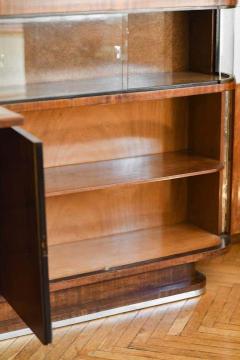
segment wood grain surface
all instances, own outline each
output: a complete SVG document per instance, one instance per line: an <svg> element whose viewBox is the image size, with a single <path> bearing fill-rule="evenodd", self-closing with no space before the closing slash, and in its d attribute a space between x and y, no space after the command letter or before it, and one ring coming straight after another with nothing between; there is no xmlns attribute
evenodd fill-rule
<svg viewBox="0 0 240 360"><path fill-rule="evenodd" d="M50 279L58 279L79 274L85 274L97 271L105 271L126 265L133 264L159 259L163 259L167 257L194 252L201 252L219 247L220 243L220 238L216 235L208 233L190 224L180 224L180 225L142 230L108 237L52 246L49 247L49 273Z"/></svg>
<svg viewBox="0 0 240 360"><path fill-rule="evenodd" d="M127 10L150 9L172 7L172 8L201 6L205 7L222 6L233 6L236 4L236 0L198 0L198 3L194 0L151 0L98 0L78 0L74 1L62 0L25 0L21 1L17 0L0 0L0 16L9 15L23 14L44 13L65 12L98 11L116 11Z"/></svg>
<svg viewBox="0 0 240 360"><path fill-rule="evenodd" d="M161 154L140 156L136 157L83 164L70 165L58 167L47 168L45 171L46 193L47 197L93 190L131 183L143 183L160 181L193 176L206 174L216 172L224 168L221 162L211 159L198 156L182 151L184 152L173 152Z"/></svg>
<svg viewBox="0 0 240 360"><path fill-rule="evenodd" d="M69 243L88 239L101 237L143 229L179 223L185 221L187 217L187 179L178 179L156 183L133 185L126 185L123 187L118 187L47 198L46 205L47 209L48 243L50 245L62 243Z"/></svg>
<svg viewBox="0 0 240 360"><path fill-rule="evenodd" d="M5 108L1 107L0 108L0 129L3 128L5 128L13 126L22 125L24 120L22 115L16 113Z"/></svg>
<svg viewBox="0 0 240 360"><path fill-rule="evenodd" d="M199 263L197 268L205 273L208 279L206 292L203 296L170 304L164 305L85 323L58 329L54 331L54 343L47 347L42 346L36 338L32 335L16 339L12 339L0 342L0 355L3 360L11 358L15 360L44 358L54 360L61 358L65 360L81 358L85 360L110 359L118 360L127 359L141 360L146 359L171 360L219 359L238 360L240 355L239 343L240 329L240 291L239 264L240 244L235 244L227 254ZM5 304L4 311L8 310Z"/></svg>
<svg viewBox="0 0 240 360"><path fill-rule="evenodd" d="M178 87L170 89L163 89L159 90L153 89L146 91L144 90L140 92L132 91L128 93L122 93L107 95L77 97L66 99L57 99L26 102L7 103L7 101L2 101L3 103L8 109L19 112L24 112L42 110L59 109L83 106L127 103L137 101L148 101L159 100L169 98L181 97L194 95L216 93L235 89L235 82L230 78L230 80L222 83L200 86L196 84L196 86L189 85L185 87ZM228 75L226 79L229 79Z"/></svg>
<svg viewBox="0 0 240 360"><path fill-rule="evenodd" d="M188 99L184 98L147 102L136 102L125 104L63 108L44 111L23 112L25 119L25 129L40 138L44 143L44 167L51 167L92 162L138 156L186 149L188 140L187 130L188 116Z"/></svg>

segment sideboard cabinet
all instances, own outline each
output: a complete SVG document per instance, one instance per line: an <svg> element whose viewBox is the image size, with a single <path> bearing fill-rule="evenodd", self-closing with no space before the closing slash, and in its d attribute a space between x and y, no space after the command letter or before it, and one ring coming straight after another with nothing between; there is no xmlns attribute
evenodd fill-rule
<svg viewBox="0 0 240 360"><path fill-rule="evenodd" d="M0 252L1 256L0 267L0 332L4 333L23 328L22 319L45 344L51 342L51 323L57 326L67 320L80 321L198 295L204 291L205 277L194 269L198 260L224 252L230 241L229 233L231 133L233 78L220 72L220 30L221 6L235 4L206 2L198 9L188 5L182 9L164 8L161 1L145 2L145 8L109 9L90 9L93 13L64 14L56 13L26 16L23 6L9 0L2 8L0 23L0 128Z"/></svg>

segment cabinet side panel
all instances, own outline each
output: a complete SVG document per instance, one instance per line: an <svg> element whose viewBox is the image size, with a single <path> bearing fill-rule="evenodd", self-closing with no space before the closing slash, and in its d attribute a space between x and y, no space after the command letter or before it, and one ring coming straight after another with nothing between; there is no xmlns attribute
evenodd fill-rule
<svg viewBox="0 0 240 360"><path fill-rule="evenodd" d="M194 96L189 99L190 103L189 118L190 118L189 125L189 149L193 151L197 154L208 157L218 160L223 160L222 157L223 155L221 150L222 142L223 119L222 114L222 105L221 94L211 94L209 95Z"/></svg>
<svg viewBox="0 0 240 360"><path fill-rule="evenodd" d="M189 148L198 154L220 160L226 168L225 150L226 148L224 127L226 120L226 108L223 94L212 94L208 96L203 95L198 97L192 97L190 104L190 114L191 120L189 123ZM222 169L219 173L196 177L189 179L188 206L188 214L190 221L208 231L219 234L223 231L223 213L222 204L224 181L224 172Z"/></svg>
<svg viewBox="0 0 240 360"><path fill-rule="evenodd" d="M203 176L193 177L188 179L188 215L190 222L210 232L217 234L221 233L220 216L221 215L220 208L220 186L221 182L219 173L215 173L217 174L212 174Z"/></svg>
<svg viewBox="0 0 240 360"><path fill-rule="evenodd" d="M190 19L190 56L190 69L193 71L207 73L213 73L215 70L215 55L216 33L216 10L209 10L207 11L199 11L191 12Z"/></svg>

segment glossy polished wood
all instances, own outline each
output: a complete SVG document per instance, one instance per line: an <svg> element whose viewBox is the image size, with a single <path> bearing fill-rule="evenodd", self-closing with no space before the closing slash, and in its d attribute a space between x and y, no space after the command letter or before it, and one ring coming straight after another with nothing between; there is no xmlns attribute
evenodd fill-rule
<svg viewBox="0 0 240 360"><path fill-rule="evenodd" d="M233 162L232 185L232 197L231 218L231 234L240 234L240 135L239 137L240 131L240 85L237 85L236 89L235 98L235 113L234 118L233 141Z"/></svg>
<svg viewBox="0 0 240 360"><path fill-rule="evenodd" d="M187 98L179 98L148 102L135 102L124 104L97 106L75 107L43 111L23 112L25 119L24 128L44 141L44 167L51 167L100 161L146 155L187 149L188 138L187 127L189 115Z"/></svg>
<svg viewBox="0 0 240 360"><path fill-rule="evenodd" d="M231 360L236 360L239 356L239 294L239 260L240 244L235 244L226 255L213 258L198 264L197 269L207 274L207 293L201 297L159 306L88 323L74 325L70 327L54 330L55 339L54 344L44 349L32 335L18 340L1 341L0 350L6 359L11 356L18 358L23 354L27 354L31 358L36 358L43 356L52 360L58 360L63 351L66 359L70 359L74 356L86 359L90 356L90 360L109 359L124 359L134 357L134 360L152 359L174 359L180 356L181 360L189 360L189 358L204 358L209 359L222 357ZM183 272L183 267L176 269L178 273ZM59 311L64 308L64 300Z"/></svg>
<svg viewBox="0 0 240 360"><path fill-rule="evenodd" d="M0 107L0 129L3 128L7 128L13 126L22 125L23 123L23 116L7 109L2 107Z"/></svg>
<svg viewBox="0 0 240 360"><path fill-rule="evenodd" d="M42 145L40 141L20 128L9 129L1 129L0 134L0 201L2 208L0 219L1 240L0 245L1 252L0 271L1 284L0 288L1 293L13 308L45 345L51 342L51 326L49 296L48 269L48 264L45 221L43 180L42 157Z"/></svg>
<svg viewBox="0 0 240 360"><path fill-rule="evenodd" d="M180 265L187 264L192 264L207 258L215 257L228 251L230 246L230 241L225 241L221 238L221 243L217 249L212 250L208 250L205 252L188 253L180 256L166 258L164 261L148 262L134 266L129 266L118 268L109 272L99 272L79 276L75 276L51 281L50 286L51 292L54 291L69 289L69 288L83 286L100 282L107 281L113 279L117 279L134 275L139 275L145 273L151 272L157 270L176 267Z"/></svg>
<svg viewBox="0 0 240 360"><path fill-rule="evenodd" d="M45 169L46 193L47 197L59 195L99 189L120 185L128 184L129 183L133 184L153 182L206 174L216 172L224 168L221 162L211 159L197 156L193 154L185 152L172 152L162 154L150 155L114 160L105 161L94 163L70 165Z"/></svg>
<svg viewBox="0 0 240 360"><path fill-rule="evenodd" d="M116 272L112 272L112 276L110 281L99 281L86 286L81 286L73 285L75 279L71 279L72 287L63 289L60 291L52 290L51 295L51 303L53 311L52 317L53 321L68 319L73 317L119 307L138 303L195 290L202 289L205 287L205 277L195 270L194 264L183 264L170 268L159 269L155 268L150 272L141 273L119 277L115 277ZM0 333L7 331L10 327L15 330L21 328L23 325L3 299L0 299L1 316L0 329ZM37 356L48 350L41 347L37 352ZM55 349L58 357L61 354ZM27 354L20 351L21 356ZM73 352L67 356L72 358ZM79 341L82 341L81 333ZM100 300L96 302L96 297ZM55 354L51 353L51 358Z"/></svg>
<svg viewBox="0 0 240 360"><path fill-rule="evenodd" d="M88 96L114 92L119 94L125 90L122 87L122 76L107 76L100 78L48 82L28 84L23 86L15 86L0 89L0 103L5 104L9 102L15 102L34 101L41 100L45 101L70 97ZM130 84L132 90L151 90L167 88L181 84L185 85L196 85L200 83L203 85L217 84L219 76L212 74L204 74L190 71L186 72L178 72L174 73L170 72L166 73L155 72L151 73L151 67L148 73L134 76Z"/></svg>
<svg viewBox="0 0 240 360"><path fill-rule="evenodd" d="M128 185L100 190L72 194L47 198L46 205L47 209L48 243L50 245L75 242L92 238L96 238L148 228L175 224L185 221L187 217L187 179L179 179L153 183L134 185Z"/></svg>
<svg viewBox="0 0 240 360"><path fill-rule="evenodd" d="M181 224L168 227L148 229L139 231L110 236L105 238L93 239L71 243L52 246L49 247L49 273L50 279L62 278L79 274L84 274L97 271L107 271L117 267L149 261L156 259L160 260L172 256L194 252L201 252L219 247L220 243L220 238L216 235L208 233L190 224Z"/></svg>
<svg viewBox="0 0 240 360"><path fill-rule="evenodd" d="M9 15L25 14L40 13L65 12L98 11L109 11L132 10L144 9L167 8L192 7L230 6L236 5L236 0L198 0L197 2L194 0L171 0L128 0L93 0L89 1L85 0L70 0L72 1L64 0L21 0L23 1L15 0L0 0L0 16Z"/></svg>
<svg viewBox="0 0 240 360"><path fill-rule="evenodd" d="M41 101L22 102L18 103L8 104L4 101L4 106L12 111L23 112L42 110L59 109L75 107L94 105L119 104L137 101L147 101L160 100L168 98L182 97L194 95L216 93L235 89L235 82L230 79L230 81L224 83L211 85L200 86L196 85L197 86L178 87L171 89L167 89L135 92L107 95L89 96L70 99L64 99Z"/></svg>

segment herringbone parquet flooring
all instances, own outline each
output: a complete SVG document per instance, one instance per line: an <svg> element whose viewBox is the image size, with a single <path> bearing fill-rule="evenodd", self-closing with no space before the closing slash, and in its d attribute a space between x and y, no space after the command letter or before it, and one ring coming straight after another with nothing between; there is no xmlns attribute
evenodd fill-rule
<svg viewBox="0 0 240 360"><path fill-rule="evenodd" d="M232 246L230 253L200 264L199 269L207 274L208 279L207 292L202 297L143 310L87 323L59 329L54 332L54 341L52 345L46 347L42 346L34 336L28 336L3 342L0 343L0 360L40 360L44 359L49 360L61 359L66 360L147 360L151 359L166 360L191 360L195 359L240 360L240 243Z"/></svg>

